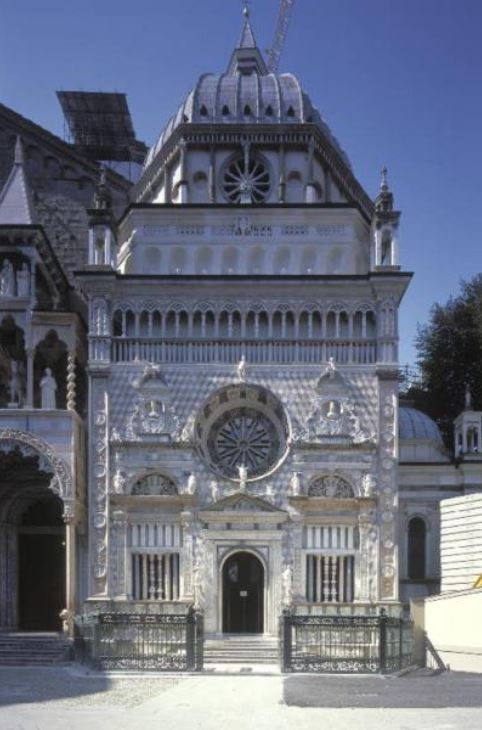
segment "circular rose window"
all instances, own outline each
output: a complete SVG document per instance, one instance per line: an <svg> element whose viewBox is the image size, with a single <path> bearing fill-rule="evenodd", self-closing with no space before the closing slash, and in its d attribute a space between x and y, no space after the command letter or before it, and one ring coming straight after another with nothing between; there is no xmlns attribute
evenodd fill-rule
<svg viewBox="0 0 482 730"><path fill-rule="evenodd" d="M250 157L246 160L242 154L227 164L224 170L223 179L223 187L226 198L231 202L236 204L241 203L252 203L259 204L264 202L269 195L271 183L269 170L266 162L260 158L256 157Z"/></svg>
<svg viewBox="0 0 482 730"><path fill-rule="evenodd" d="M286 452L287 440L287 425L283 410L275 397L263 389L248 385L240 385L224 389L215 394L203 408L196 425L196 434L201 455L213 470L233 480L240 480L240 467L246 469L248 481L265 475L276 467Z"/></svg>

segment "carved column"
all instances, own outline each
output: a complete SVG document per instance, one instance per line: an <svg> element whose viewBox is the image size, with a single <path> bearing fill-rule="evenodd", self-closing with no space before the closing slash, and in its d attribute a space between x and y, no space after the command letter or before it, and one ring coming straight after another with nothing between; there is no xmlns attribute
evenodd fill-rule
<svg viewBox="0 0 482 730"><path fill-rule="evenodd" d="M69 350L67 358L67 409L71 411L75 411L76 401L76 388L75 365L75 354Z"/></svg>
<svg viewBox="0 0 482 730"><path fill-rule="evenodd" d="M398 600L398 493L397 472L398 448L396 439L397 407L398 400L397 396L398 376L397 371L388 371L379 375L379 398L380 406L379 429L380 438L379 453L379 479L378 518L380 534L379 540L380 548L379 570L380 574L380 598L387 600Z"/></svg>
<svg viewBox="0 0 482 730"><path fill-rule="evenodd" d="M26 401L27 408L34 408L34 348L28 348L26 352L27 362L26 384L26 388L27 402Z"/></svg>
<svg viewBox="0 0 482 730"><path fill-rule="evenodd" d="M194 547L193 522L194 520L193 513L189 511L183 511L181 514L181 522L183 533L183 540L182 563L181 567L182 573L182 591L181 598L188 600L194 600L193 589L193 556Z"/></svg>
<svg viewBox="0 0 482 730"><path fill-rule="evenodd" d="M66 555L66 603L65 608L68 613L68 617L72 617L76 611L77 592L76 589L77 584L76 565L76 526L77 520L74 510L69 510L65 508L63 517L65 525Z"/></svg>
<svg viewBox="0 0 482 730"><path fill-rule="evenodd" d="M127 569L126 571L128 557L127 550L127 529L128 525L127 514L124 510L114 510L112 514L111 529L111 564L112 568L111 575L111 587L110 594L126 600L129 592L127 584Z"/></svg>

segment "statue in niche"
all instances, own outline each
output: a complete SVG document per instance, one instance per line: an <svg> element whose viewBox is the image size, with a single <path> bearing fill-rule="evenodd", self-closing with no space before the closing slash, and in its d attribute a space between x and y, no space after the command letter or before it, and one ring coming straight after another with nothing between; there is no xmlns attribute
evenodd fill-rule
<svg viewBox="0 0 482 730"><path fill-rule="evenodd" d="M9 387L10 389L10 405L20 405L22 394L20 372L19 363L15 360L11 360L11 371Z"/></svg>
<svg viewBox="0 0 482 730"><path fill-rule="evenodd" d="M0 297L15 297L15 273L11 262L9 259L5 259L1 270L0 271Z"/></svg>
<svg viewBox="0 0 482 730"><path fill-rule="evenodd" d="M241 382L246 382L247 370L247 364L245 356L243 355L237 366L236 371L238 379Z"/></svg>
<svg viewBox="0 0 482 730"><path fill-rule="evenodd" d="M57 385L55 379L52 375L52 372L50 368L46 368L44 375L40 381L41 397L41 409L56 409L56 395Z"/></svg>
<svg viewBox="0 0 482 730"><path fill-rule="evenodd" d="M22 268L18 271L16 275L17 291L17 296L27 298L30 294L30 271L27 264L23 262Z"/></svg>

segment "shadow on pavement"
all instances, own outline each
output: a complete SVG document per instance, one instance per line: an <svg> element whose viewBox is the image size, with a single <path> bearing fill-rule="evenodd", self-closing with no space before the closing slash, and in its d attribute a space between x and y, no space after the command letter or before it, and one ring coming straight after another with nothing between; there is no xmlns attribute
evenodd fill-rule
<svg viewBox="0 0 482 730"><path fill-rule="evenodd" d="M423 669L398 678L378 676L371 677L351 675L288 676L284 679L283 694L286 705L301 707L351 708L431 708L482 707L482 675L456 672L444 672L440 674L430 674Z"/></svg>
<svg viewBox="0 0 482 730"><path fill-rule="evenodd" d="M53 700L70 699L89 695L89 696L108 691L112 683L107 677L76 676L65 668L40 666L36 667L0 667L0 706L5 706L23 703L47 702Z"/></svg>

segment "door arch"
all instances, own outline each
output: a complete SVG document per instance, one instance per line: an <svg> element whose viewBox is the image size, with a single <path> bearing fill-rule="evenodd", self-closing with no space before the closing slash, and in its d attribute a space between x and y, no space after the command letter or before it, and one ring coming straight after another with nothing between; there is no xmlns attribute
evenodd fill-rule
<svg viewBox="0 0 482 730"><path fill-rule="evenodd" d="M224 633L249 634L264 633L264 597L265 569L260 559L252 553L247 551L237 551L229 556L225 561L222 570L222 623Z"/></svg>

